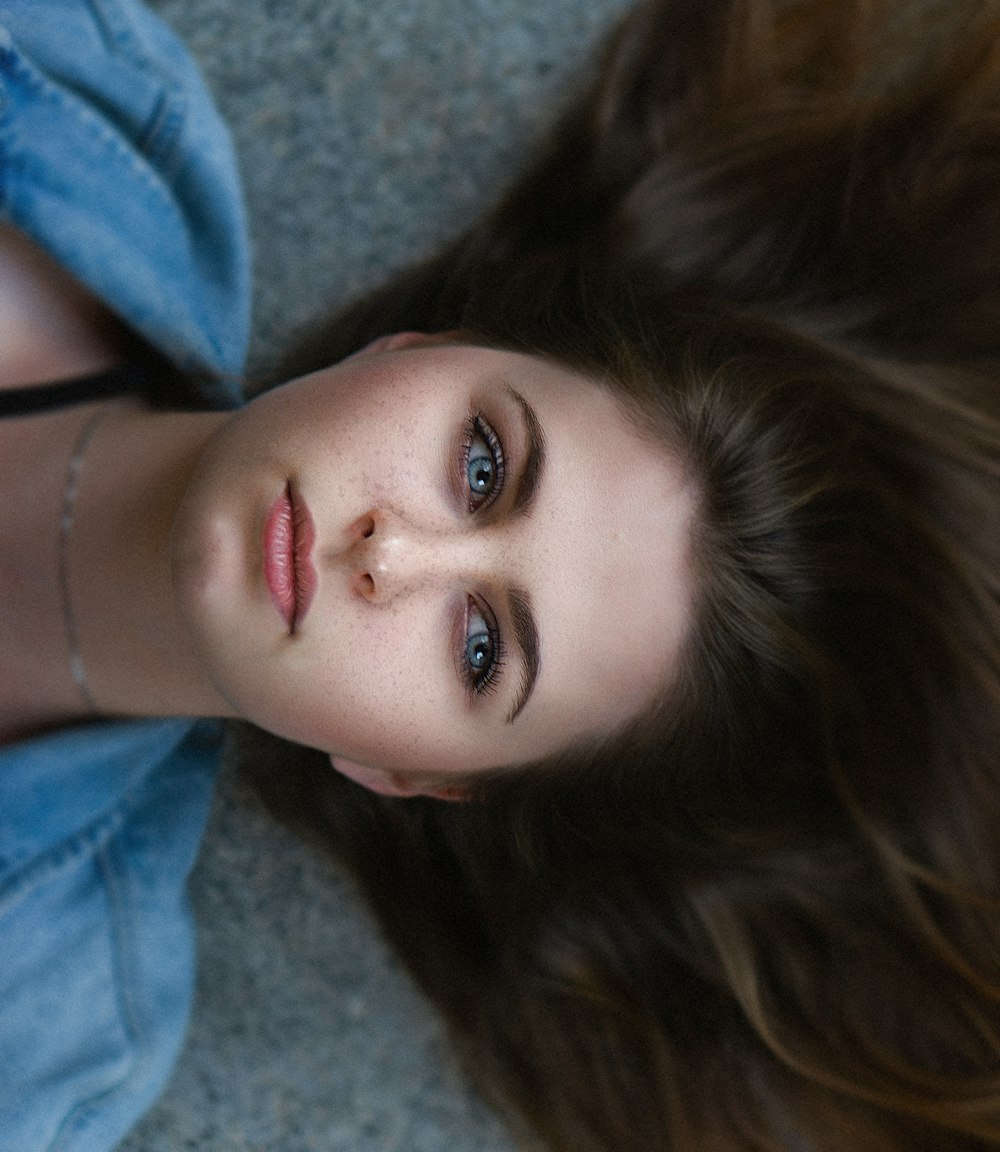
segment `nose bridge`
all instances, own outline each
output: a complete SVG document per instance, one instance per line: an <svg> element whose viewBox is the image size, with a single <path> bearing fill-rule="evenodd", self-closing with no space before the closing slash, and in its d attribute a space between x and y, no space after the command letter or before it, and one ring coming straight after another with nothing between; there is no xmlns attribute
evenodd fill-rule
<svg viewBox="0 0 1000 1152"><path fill-rule="evenodd" d="M352 581L356 590L370 600L386 602L443 582L469 581L491 569L496 548L490 532L466 530L463 526L416 521L388 510L376 509L361 517L352 529L354 540L351 551Z"/></svg>

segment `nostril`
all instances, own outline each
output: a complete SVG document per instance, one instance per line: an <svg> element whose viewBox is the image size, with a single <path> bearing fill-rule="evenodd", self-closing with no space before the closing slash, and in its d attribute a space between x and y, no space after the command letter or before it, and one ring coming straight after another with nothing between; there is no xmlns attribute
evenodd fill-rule
<svg viewBox="0 0 1000 1152"><path fill-rule="evenodd" d="M348 530L348 538L355 543L363 539L368 539L374 535L376 526L373 514L365 514L356 519L350 526Z"/></svg>
<svg viewBox="0 0 1000 1152"><path fill-rule="evenodd" d="M374 598L375 592L375 584L373 578L368 572L356 574L353 579L353 583L355 592L364 598L370 600Z"/></svg>

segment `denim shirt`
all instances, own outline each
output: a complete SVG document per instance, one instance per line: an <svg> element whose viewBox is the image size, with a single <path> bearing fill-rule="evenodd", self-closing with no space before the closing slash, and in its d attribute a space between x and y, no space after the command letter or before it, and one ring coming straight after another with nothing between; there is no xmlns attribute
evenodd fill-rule
<svg viewBox="0 0 1000 1152"><path fill-rule="evenodd" d="M172 32L134 0L0 0L0 217L24 231L180 367L232 375L242 371L249 331L249 263L244 212L230 139L188 54Z"/></svg>
<svg viewBox="0 0 1000 1152"><path fill-rule="evenodd" d="M164 1087L184 1036L193 989L193 928L184 890L210 805L221 736L217 723L170 720L80 726L6 749L0 760L0 1148L5 1152L94 1152L113 1148Z"/></svg>
<svg viewBox="0 0 1000 1152"><path fill-rule="evenodd" d="M0 750L0 1152L104 1152L117 1144L163 1088L180 1047L192 1000L194 940L185 887L208 813L222 734L214 722L161 720L82 725ZM234 404L248 336L249 278L244 213L230 140L192 63L175 37L135 0L0 0L0 217L30 235L137 330L182 366L214 373L213 401Z"/></svg>

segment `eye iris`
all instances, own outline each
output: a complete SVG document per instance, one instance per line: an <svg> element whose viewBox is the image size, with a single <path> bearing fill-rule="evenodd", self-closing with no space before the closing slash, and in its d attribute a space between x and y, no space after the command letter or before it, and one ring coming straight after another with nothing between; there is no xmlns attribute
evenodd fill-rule
<svg viewBox="0 0 1000 1152"><path fill-rule="evenodd" d="M468 482L471 490L474 494L481 496L488 496L492 491L495 481L495 466L491 457L477 456L469 460L467 471Z"/></svg>
<svg viewBox="0 0 1000 1152"><path fill-rule="evenodd" d="M466 648L466 655L470 668L476 671L481 671L489 667L492 660L493 648L493 642L488 632L480 632L468 637Z"/></svg>

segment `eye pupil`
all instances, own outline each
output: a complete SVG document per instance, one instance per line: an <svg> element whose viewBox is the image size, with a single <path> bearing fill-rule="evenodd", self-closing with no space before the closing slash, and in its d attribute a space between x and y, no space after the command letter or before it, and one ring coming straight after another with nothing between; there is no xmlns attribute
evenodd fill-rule
<svg viewBox="0 0 1000 1152"><path fill-rule="evenodd" d="M471 668L475 671L479 671L489 666L492 659L493 643L489 633L476 633L468 638L466 649L467 658Z"/></svg>
<svg viewBox="0 0 1000 1152"><path fill-rule="evenodd" d="M478 495L488 495L493 487L495 475L495 468L492 460L488 457L477 457L469 460L468 471L468 480L471 490Z"/></svg>

